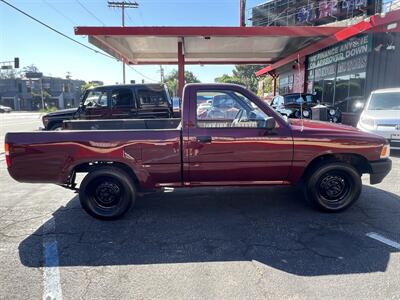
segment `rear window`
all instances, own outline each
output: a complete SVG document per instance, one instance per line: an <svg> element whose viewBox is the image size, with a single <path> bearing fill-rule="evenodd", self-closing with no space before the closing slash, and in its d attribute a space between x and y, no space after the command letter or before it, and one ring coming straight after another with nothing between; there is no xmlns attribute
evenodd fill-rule
<svg viewBox="0 0 400 300"><path fill-rule="evenodd" d="M161 88L160 89L140 88L137 91L139 102L141 106L168 106L169 102L168 102L165 90Z"/></svg>
<svg viewBox="0 0 400 300"><path fill-rule="evenodd" d="M316 102L316 101L313 96L314 95L299 95L293 94L295 95L288 95L284 96L285 105L286 104L296 103L296 102L300 97L304 101L308 103L312 103Z"/></svg>

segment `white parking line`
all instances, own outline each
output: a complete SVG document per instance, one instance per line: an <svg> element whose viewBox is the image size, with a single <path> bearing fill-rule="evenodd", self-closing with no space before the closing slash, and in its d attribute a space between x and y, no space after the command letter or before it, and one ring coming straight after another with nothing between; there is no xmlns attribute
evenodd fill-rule
<svg viewBox="0 0 400 300"><path fill-rule="evenodd" d="M400 250L400 243L398 243L383 236L377 233L372 232L368 233L365 235L373 239L374 239L383 243L399 250Z"/></svg>
<svg viewBox="0 0 400 300"><path fill-rule="evenodd" d="M43 252L44 260L43 283L43 300L51 300L55 299L60 300L62 299L62 293L60 281L59 262L58 249L57 242L54 235L55 229L55 221L53 217L43 225Z"/></svg>

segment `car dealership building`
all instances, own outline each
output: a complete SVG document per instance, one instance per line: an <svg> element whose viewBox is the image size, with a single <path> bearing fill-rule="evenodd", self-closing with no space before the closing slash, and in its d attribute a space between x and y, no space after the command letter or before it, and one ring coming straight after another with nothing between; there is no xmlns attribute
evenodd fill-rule
<svg viewBox="0 0 400 300"><path fill-rule="evenodd" d="M343 118L342 122L354 125L358 118L359 113L369 94L372 90L400 86L400 36L398 23L388 23L387 27L378 29L377 28L358 34L349 34L349 38L344 35L340 42L329 43L328 47L315 44L306 51L300 51L290 59L285 58L259 71L256 75L271 75L276 81L276 94L283 94L297 92L316 93L318 99L325 103L338 106L342 112ZM253 9L253 25L293 26L308 25L331 26L335 23L339 26L355 26L364 20L369 20L372 15L378 14L384 17L400 12L400 1L382 2L378 1L302 1L277 0L279 1L270 1ZM282 13L283 7L290 1L290 10ZM279 18L273 19L271 15L279 15ZM351 13L349 7L353 8Z"/></svg>

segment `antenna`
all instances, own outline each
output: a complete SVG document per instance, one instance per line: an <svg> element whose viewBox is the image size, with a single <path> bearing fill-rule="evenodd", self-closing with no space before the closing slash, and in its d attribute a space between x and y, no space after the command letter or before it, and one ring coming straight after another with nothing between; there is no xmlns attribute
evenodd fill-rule
<svg viewBox="0 0 400 300"><path fill-rule="evenodd" d="M303 131L304 127L303 110L303 103L304 99L302 99L302 101L300 103L300 110L301 126L301 131ZM299 79L301 75L300 66L301 68L300 61L300 56L298 52L297 64L298 72L298 77ZM303 98L301 96L301 91L299 91L299 98Z"/></svg>

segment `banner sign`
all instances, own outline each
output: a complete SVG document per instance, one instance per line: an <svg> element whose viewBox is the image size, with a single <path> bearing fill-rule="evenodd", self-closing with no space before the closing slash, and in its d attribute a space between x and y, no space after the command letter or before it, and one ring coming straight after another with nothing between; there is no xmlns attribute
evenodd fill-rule
<svg viewBox="0 0 400 300"><path fill-rule="evenodd" d="M353 38L322 51L316 54L312 55L308 57L308 70L313 69L332 64L361 55L365 54L370 52L372 47L372 35L364 35L362 36Z"/></svg>
<svg viewBox="0 0 400 300"><path fill-rule="evenodd" d="M368 4L366 0L341 0L343 1L335 0L322 0L310 2L306 5L300 8L297 13L297 21L300 23L305 23L309 22L314 23L314 21L328 17L332 17L341 19L351 17L362 14L364 10L366 10Z"/></svg>

